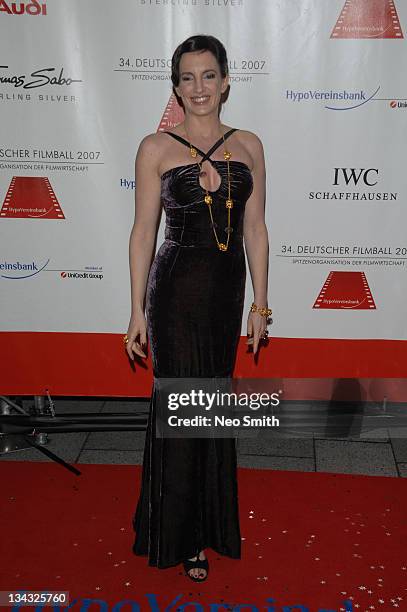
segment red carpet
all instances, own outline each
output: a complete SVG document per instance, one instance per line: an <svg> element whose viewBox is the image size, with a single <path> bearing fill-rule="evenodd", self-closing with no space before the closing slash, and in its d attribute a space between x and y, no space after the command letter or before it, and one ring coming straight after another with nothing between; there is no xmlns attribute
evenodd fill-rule
<svg viewBox="0 0 407 612"><path fill-rule="evenodd" d="M145 557L135 557L130 550L133 540L131 520L138 494L140 466L75 464L83 475L75 476L57 464L2 461L0 465L2 566L0 590L69 590L73 610L79 610L87 598L105 601L109 607L124 600L133 600L124 609L134 612L137 602L142 610L210 610L209 603L250 604L268 612L306 612L350 610L373 611L407 610L407 480L394 478L244 469L239 469L239 489L242 538L242 560L228 560L209 550L210 574L205 584L196 584L185 577L180 566L164 570L148 567ZM187 602L196 602L195 606L186 606Z"/></svg>
<svg viewBox="0 0 407 612"><path fill-rule="evenodd" d="M346 0L336 23L331 34L331 38L353 39L374 38L399 38L403 38L403 35L395 4L393 0Z"/></svg>
<svg viewBox="0 0 407 612"><path fill-rule="evenodd" d="M49 181L48 177L26 176L17 176L12 179L3 204L0 215L1 217L20 218L36 218L63 219L65 218L55 193Z"/></svg>
<svg viewBox="0 0 407 612"><path fill-rule="evenodd" d="M376 309L374 301L364 272L335 271L331 271L328 276L312 308L329 309Z"/></svg>

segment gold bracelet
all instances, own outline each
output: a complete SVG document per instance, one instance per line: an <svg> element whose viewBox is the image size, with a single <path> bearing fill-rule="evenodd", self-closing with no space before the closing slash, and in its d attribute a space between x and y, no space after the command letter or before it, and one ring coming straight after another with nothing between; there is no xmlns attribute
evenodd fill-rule
<svg viewBox="0 0 407 612"><path fill-rule="evenodd" d="M253 302L250 309L250 312L255 312L259 313L262 316L267 318L268 317L272 314L272 309L266 307L262 308L259 307Z"/></svg>

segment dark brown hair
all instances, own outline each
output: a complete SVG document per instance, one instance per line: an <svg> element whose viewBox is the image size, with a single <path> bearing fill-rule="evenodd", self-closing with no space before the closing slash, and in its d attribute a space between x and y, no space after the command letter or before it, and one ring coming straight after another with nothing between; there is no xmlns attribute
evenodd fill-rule
<svg viewBox="0 0 407 612"><path fill-rule="evenodd" d="M182 54L189 52L209 50L215 57L219 65L222 78L225 78L228 73L228 63L226 50L222 43L216 38L210 35L195 35L188 38L177 47L172 57L171 72L171 79L174 87L178 87L180 78L180 70L179 72L180 61Z"/></svg>

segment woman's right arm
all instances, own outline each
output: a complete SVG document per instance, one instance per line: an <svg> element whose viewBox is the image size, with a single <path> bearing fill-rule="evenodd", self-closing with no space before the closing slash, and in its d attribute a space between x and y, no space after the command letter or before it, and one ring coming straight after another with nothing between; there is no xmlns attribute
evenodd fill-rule
<svg viewBox="0 0 407 612"><path fill-rule="evenodd" d="M157 134L151 134L142 140L137 153L135 163L135 180L136 184L135 197L135 218L129 241L129 256L131 287L131 317L128 329L128 342L125 347L129 356L134 361L134 353L145 358L146 354L141 346L147 346L147 329L144 311L144 303L147 281L152 259L161 205L160 201L161 183L158 166L160 150L157 143Z"/></svg>

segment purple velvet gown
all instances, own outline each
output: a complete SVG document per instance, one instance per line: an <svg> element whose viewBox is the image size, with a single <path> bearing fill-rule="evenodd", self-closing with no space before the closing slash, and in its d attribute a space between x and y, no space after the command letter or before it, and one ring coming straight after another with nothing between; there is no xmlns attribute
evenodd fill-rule
<svg viewBox="0 0 407 612"><path fill-rule="evenodd" d="M227 252L220 251L217 246L199 177L199 166L193 163L172 168L162 175L161 199L166 215L165 240L158 250L149 273L146 295L146 314L154 378L195 377L232 377L241 327L245 292L246 268L243 241L243 221L245 205L253 189L252 174L245 163L230 159L230 166L232 199L231 222L232 229ZM144 451L141 490L132 523L136 533L133 554L148 556L148 564L160 568L173 566L207 548L232 558L241 558L241 540L239 524L235 438L160 438L155 435L157 394L153 385ZM224 204L228 194L227 161L210 160L210 155L223 143L221 138L206 154L197 149L203 161L208 158L221 177L220 189L211 193L213 215L219 240L226 243L227 211ZM189 143L177 135L168 134L189 147ZM226 139L234 129L224 134Z"/></svg>

